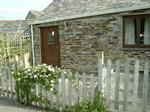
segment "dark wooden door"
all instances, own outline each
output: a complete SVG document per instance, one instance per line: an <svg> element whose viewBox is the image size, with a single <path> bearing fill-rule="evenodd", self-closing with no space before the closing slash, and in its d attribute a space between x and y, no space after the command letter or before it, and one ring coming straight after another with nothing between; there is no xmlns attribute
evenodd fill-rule
<svg viewBox="0 0 150 112"><path fill-rule="evenodd" d="M59 31L58 26L54 26L50 27L47 27L41 28L41 48L42 52L41 50L42 56L42 63L47 63L45 64L56 66L60 67L60 51L59 36Z"/></svg>

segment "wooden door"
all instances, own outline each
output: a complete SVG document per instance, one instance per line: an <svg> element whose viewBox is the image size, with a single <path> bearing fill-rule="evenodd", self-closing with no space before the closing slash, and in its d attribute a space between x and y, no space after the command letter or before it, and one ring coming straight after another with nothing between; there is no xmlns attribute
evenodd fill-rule
<svg viewBox="0 0 150 112"><path fill-rule="evenodd" d="M60 67L60 51L59 36L59 31L58 26L54 26L50 27L47 27L41 28L41 48L42 52L41 50L42 56L42 63L47 63L45 64L56 66Z"/></svg>

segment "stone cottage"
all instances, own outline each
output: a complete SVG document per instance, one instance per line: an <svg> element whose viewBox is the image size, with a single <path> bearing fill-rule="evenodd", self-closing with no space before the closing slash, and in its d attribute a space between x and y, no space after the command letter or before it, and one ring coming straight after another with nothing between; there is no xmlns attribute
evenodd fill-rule
<svg viewBox="0 0 150 112"><path fill-rule="evenodd" d="M33 38L34 42L33 51L33 57L36 65L43 63L51 64L63 68L70 69L71 71L88 72L97 73L97 60L98 54L104 54L104 63L106 63L106 60L111 59L113 62L119 59L123 62L127 59L132 64L137 59L139 59L142 66L145 59L150 59L150 1L148 0L53 0L53 2L41 12L41 14L34 22L30 23L33 28Z"/></svg>

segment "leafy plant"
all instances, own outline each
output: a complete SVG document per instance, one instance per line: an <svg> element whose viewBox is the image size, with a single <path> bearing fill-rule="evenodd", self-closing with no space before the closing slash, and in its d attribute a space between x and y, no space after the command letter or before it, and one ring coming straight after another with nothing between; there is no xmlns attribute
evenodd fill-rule
<svg viewBox="0 0 150 112"><path fill-rule="evenodd" d="M22 90L21 91L21 95L22 99L24 99L26 95L30 96L28 103L30 104L31 102L35 101L49 105L50 103L49 99L48 98L41 95L35 95L31 90L31 89L35 89L35 84L38 83L41 88L46 90L47 91L52 91L55 96L57 92L55 88L56 84L58 84L58 80L56 79L60 78L62 71L64 71L66 75L68 72L68 71L61 69L57 67L54 67L50 65L43 64L43 65L34 66L27 68L19 67L19 69L15 68L13 72L14 77L17 82L15 86L16 91Z"/></svg>
<svg viewBox="0 0 150 112"><path fill-rule="evenodd" d="M99 91L97 94L98 95L94 97L94 101L92 102L90 98L86 98L88 99L85 101L80 102L80 103L73 106L69 108L68 107L63 111L66 112L71 112L69 111L76 112L107 112L107 109L104 102L101 102L105 99L104 98L100 93Z"/></svg>

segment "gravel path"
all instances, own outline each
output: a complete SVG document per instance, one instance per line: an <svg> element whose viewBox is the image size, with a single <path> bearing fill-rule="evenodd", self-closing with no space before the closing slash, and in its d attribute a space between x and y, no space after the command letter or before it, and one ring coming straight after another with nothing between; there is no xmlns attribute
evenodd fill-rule
<svg viewBox="0 0 150 112"><path fill-rule="evenodd" d="M45 110L37 107L26 106L18 103L19 102L15 102L15 100L6 98L4 97L0 97L0 112L45 112Z"/></svg>

